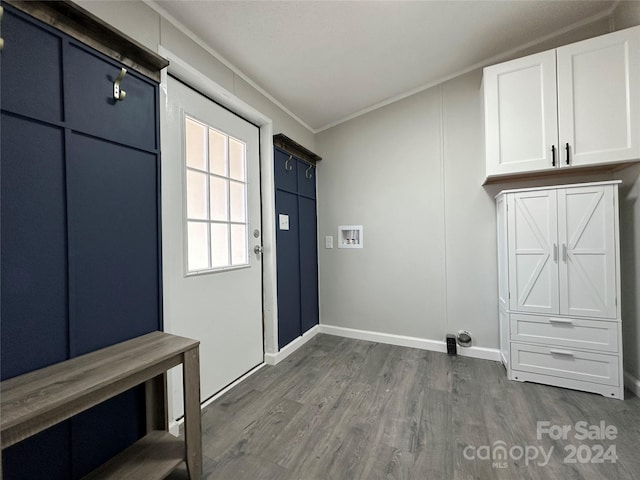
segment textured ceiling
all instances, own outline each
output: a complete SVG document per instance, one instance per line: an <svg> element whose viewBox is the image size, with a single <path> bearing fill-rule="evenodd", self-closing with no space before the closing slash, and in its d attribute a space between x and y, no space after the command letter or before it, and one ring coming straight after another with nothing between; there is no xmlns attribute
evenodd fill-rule
<svg viewBox="0 0 640 480"><path fill-rule="evenodd" d="M340 1L175 1L158 0L153 2L197 36L316 132L382 102L451 76L506 52L562 30L579 22L610 11L614 1Z"/></svg>

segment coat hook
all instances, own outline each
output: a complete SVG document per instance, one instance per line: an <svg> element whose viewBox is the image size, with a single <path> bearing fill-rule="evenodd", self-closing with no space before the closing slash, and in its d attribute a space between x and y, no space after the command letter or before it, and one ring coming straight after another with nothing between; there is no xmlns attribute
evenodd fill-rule
<svg viewBox="0 0 640 480"><path fill-rule="evenodd" d="M293 166L288 163L292 160L292 155L290 155L288 159L285 162L285 171L291 171L293 170Z"/></svg>
<svg viewBox="0 0 640 480"><path fill-rule="evenodd" d="M1 36L0 38L0 51L3 50L4 44L4 40ZM3 13L3 9L1 6L0 8L0 22L2 19Z"/></svg>
<svg viewBox="0 0 640 480"><path fill-rule="evenodd" d="M125 96L126 96L126 92L120 88L120 83L128 71L124 68L121 68L121 70L113 85L113 95L114 99L120 101L124 100Z"/></svg>
<svg viewBox="0 0 640 480"><path fill-rule="evenodd" d="M305 177L308 179L310 179L314 176L310 173L313 166L311 165L309 165L305 172Z"/></svg>

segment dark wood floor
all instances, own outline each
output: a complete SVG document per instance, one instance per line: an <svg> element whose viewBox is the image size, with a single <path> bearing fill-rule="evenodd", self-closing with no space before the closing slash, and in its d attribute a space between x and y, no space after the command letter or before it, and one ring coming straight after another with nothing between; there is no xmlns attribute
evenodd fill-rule
<svg viewBox="0 0 640 480"><path fill-rule="evenodd" d="M226 480L415 479L640 479L640 399L627 391L625 401L607 399L601 396L541 385L508 381L501 363L324 335L319 335L277 366L266 366L203 410L203 442L205 478ZM615 440L576 440L576 421L599 426L601 421L618 428ZM546 421L552 425L571 426L566 439L537 438L536 424ZM483 459L500 445L507 447L507 458L502 462ZM615 462L594 463L607 451L615 450L618 458ZM537 452L538 457L529 461L518 456L527 449L531 458ZM564 463L573 449L577 463ZM169 478L175 480L187 477L179 471ZM540 448L547 456L554 447L546 466Z"/></svg>

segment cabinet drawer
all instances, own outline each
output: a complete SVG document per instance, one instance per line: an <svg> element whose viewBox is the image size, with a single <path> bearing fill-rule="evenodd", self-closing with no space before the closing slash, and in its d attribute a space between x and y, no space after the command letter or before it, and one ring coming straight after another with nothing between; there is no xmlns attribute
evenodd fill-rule
<svg viewBox="0 0 640 480"><path fill-rule="evenodd" d="M513 370L521 371L600 384L617 386L619 382L619 360L617 356L560 348L512 343L511 348L511 365ZM512 374L517 377L517 371Z"/></svg>
<svg viewBox="0 0 640 480"><path fill-rule="evenodd" d="M511 339L515 341L541 343L558 346L596 350L607 352L618 352L618 333L619 323L615 322L582 319L569 317L560 317L516 314L510 314Z"/></svg>

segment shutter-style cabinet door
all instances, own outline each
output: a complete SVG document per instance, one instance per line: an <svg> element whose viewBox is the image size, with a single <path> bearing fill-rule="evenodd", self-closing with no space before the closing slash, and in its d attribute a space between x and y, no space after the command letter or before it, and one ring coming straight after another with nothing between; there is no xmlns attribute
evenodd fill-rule
<svg viewBox="0 0 640 480"><path fill-rule="evenodd" d="M534 191L509 193L508 198L508 242L510 307L511 311L557 314L559 310L558 287L557 205L556 190L538 190Z"/></svg>
<svg viewBox="0 0 640 480"><path fill-rule="evenodd" d="M558 213L560 260L559 265L560 291L560 313L575 316L583 316L615 319L617 314L616 295L616 237L615 222L616 202L614 185L601 185L558 190Z"/></svg>

